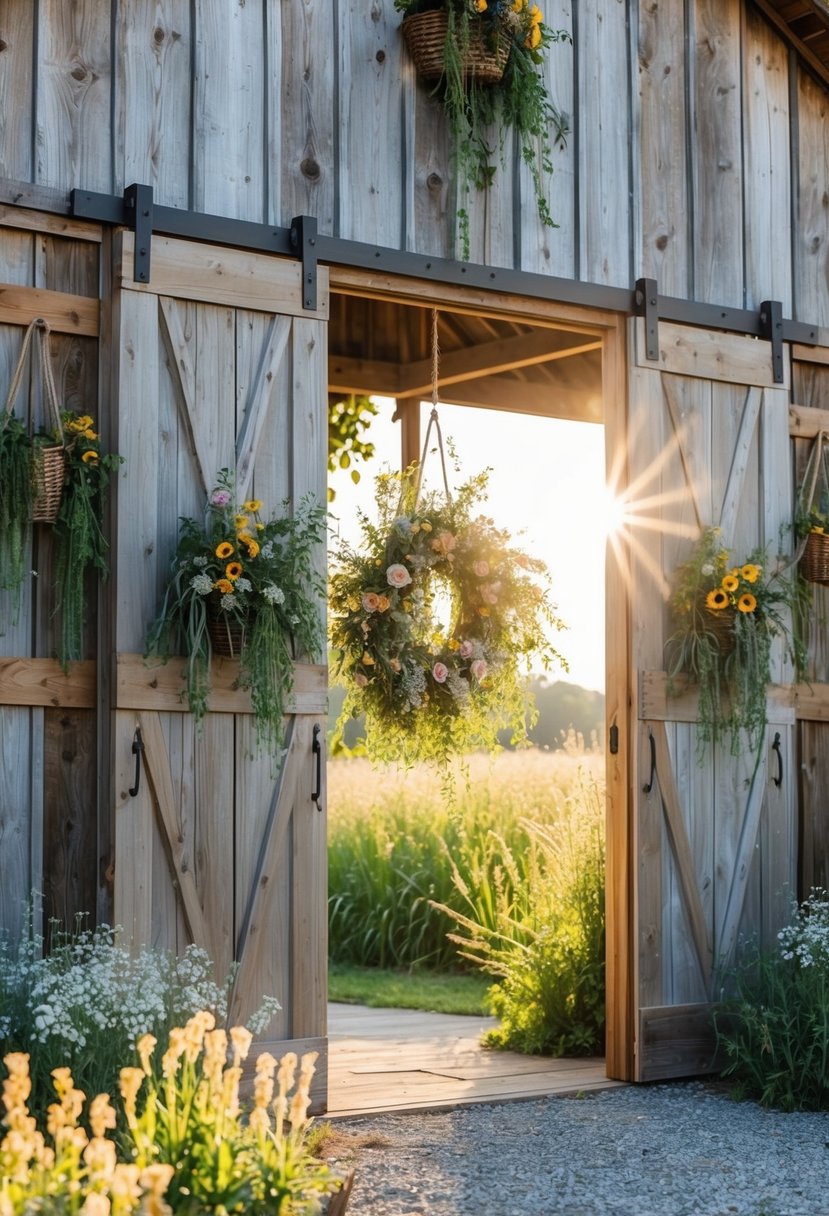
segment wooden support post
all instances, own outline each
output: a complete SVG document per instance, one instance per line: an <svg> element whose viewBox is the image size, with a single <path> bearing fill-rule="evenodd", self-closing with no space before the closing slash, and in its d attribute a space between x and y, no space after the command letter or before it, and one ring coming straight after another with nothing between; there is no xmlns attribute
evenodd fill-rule
<svg viewBox="0 0 829 1216"><path fill-rule="evenodd" d="M421 451L420 396L405 398L396 398L397 404L393 420L401 422L401 468L405 470L413 463L420 459Z"/></svg>

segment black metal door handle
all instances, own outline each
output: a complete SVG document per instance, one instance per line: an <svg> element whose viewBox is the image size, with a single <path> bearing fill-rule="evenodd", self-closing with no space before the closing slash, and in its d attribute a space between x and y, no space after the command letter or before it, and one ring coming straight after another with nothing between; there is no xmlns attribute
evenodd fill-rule
<svg viewBox="0 0 829 1216"><path fill-rule="evenodd" d="M311 795L311 799L315 804L318 811L322 810L320 800L321 796L322 776L322 747L320 738L321 728L320 724L315 724L313 728L312 743L312 753L315 759L315 779L314 790Z"/></svg>
<svg viewBox="0 0 829 1216"><path fill-rule="evenodd" d="M656 774L656 751L655 740L652 731L649 730L648 736L650 747L650 773L648 782L642 786L644 794L650 794L653 788Z"/></svg>
<svg viewBox="0 0 829 1216"><path fill-rule="evenodd" d="M778 788L782 785L784 770L781 743L781 735L776 731L772 745L772 750L776 752L778 767L778 775L773 778L774 784Z"/></svg>
<svg viewBox="0 0 829 1216"><path fill-rule="evenodd" d="M135 772L134 785L128 790L130 797L135 797L138 795L140 786L141 758L144 748L142 736L140 728L136 728L132 745L132 752L135 756Z"/></svg>

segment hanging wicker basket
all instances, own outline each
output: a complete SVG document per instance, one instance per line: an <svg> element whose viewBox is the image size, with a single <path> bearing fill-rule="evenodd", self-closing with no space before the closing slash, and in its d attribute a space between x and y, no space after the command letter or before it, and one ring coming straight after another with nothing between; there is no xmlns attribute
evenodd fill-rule
<svg viewBox="0 0 829 1216"><path fill-rule="evenodd" d="M721 655L726 656L734 650L736 642L734 630L736 611L732 608L726 608L717 611L706 609L706 627L707 633L715 637Z"/></svg>
<svg viewBox="0 0 829 1216"><path fill-rule="evenodd" d="M806 581L818 584L829 585L829 535L824 533L810 532L806 538L802 555L800 561L800 573Z"/></svg>
<svg viewBox="0 0 829 1216"><path fill-rule="evenodd" d="M33 522L54 523L57 517L63 489L65 472L65 454L63 446L59 444L43 444L35 443L33 447L32 468L33 490L34 494L31 518Z"/></svg>
<svg viewBox="0 0 829 1216"><path fill-rule="evenodd" d="M61 413L48 349L50 326L43 318L36 318L27 327L19 357L14 370L2 417L1 431L12 415L34 337L38 346L45 401L56 442L36 436L31 440L32 522L54 523L57 517L64 485L65 467L65 449Z"/></svg>
<svg viewBox="0 0 829 1216"><path fill-rule="evenodd" d="M448 17L444 10L431 10L403 18L402 28L407 47L420 77L426 81L437 81L445 74L445 45L448 28ZM502 79L510 53L510 38L505 34L498 34L494 41L488 37L480 21L473 27L463 65L464 80L474 80L480 84L496 84Z"/></svg>
<svg viewBox="0 0 829 1216"><path fill-rule="evenodd" d="M207 621L207 626L213 654L218 657L239 659L245 642L246 630L245 624L223 612L209 609Z"/></svg>

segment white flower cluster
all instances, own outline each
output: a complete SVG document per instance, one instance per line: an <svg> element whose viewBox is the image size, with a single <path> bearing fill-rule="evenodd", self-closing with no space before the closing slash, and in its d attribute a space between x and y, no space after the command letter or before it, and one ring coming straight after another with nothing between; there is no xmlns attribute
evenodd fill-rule
<svg viewBox="0 0 829 1216"><path fill-rule="evenodd" d="M192 563L196 568L204 568L208 563L208 558L202 555L193 556Z"/></svg>
<svg viewBox="0 0 829 1216"><path fill-rule="evenodd" d="M229 610L234 608L236 601L233 594L222 594L220 601L220 608L223 610Z"/></svg>
<svg viewBox="0 0 829 1216"><path fill-rule="evenodd" d="M249 579L240 576L235 582L234 587L236 593L239 594L250 592L252 589L252 585Z"/></svg>
<svg viewBox="0 0 829 1216"><path fill-rule="evenodd" d="M273 541L267 542L261 547L260 554L264 559L270 559L273 555L274 549L274 545Z"/></svg>
<svg viewBox="0 0 829 1216"><path fill-rule="evenodd" d="M283 590L274 583L267 583L262 590L262 594L270 603L280 605L285 602L285 594Z"/></svg>
<svg viewBox="0 0 829 1216"><path fill-rule="evenodd" d="M793 905L793 922L778 932L782 957L787 960L797 960L802 967L821 967L829 970L829 898L824 890L815 889L800 907Z"/></svg>
<svg viewBox="0 0 829 1216"><path fill-rule="evenodd" d="M405 667L401 677L401 687L411 708L419 708L422 703L422 697L426 690L426 674L419 666L412 664Z"/></svg>
<svg viewBox="0 0 829 1216"><path fill-rule="evenodd" d="M192 577L190 583L191 587L200 595L207 595L213 590L213 582L209 575L202 573Z"/></svg>

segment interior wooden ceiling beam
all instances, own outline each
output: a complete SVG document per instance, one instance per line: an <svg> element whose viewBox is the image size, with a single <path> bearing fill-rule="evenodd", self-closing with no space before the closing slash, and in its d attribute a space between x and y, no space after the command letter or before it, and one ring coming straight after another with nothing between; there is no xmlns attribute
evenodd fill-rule
<svg viewBox="0 0 829 1216"><path fill-rule="evenodd" d="M456 384L441 394L441 404L466 406L582 422L603 423L603 405L601 391L558 388L552 383L546 385L518 383L494 379L472 381L467 384Z"/></svg>
<svg viewBox="0 0 829 1216"><path fill-rule="evenodd" d="M530 333L518 335L452 351L440 356L438 380L439 386L443 391L446 387L527 367L573 357L601 349L602 343L598 338L574 342L572 335L558 334L548 331L535 331ZM408 396L429 395L432 384L432 362L430 357L401 370L399 393Z"/></svg>
<svg viewBox="0 0 829 1216"><path fill-rule="evenodd" d="M395 396L401 395L401 370L398 364L385 361L362 359L330 355L328 372L329 392L346 394L355 393Z"/></svg>

